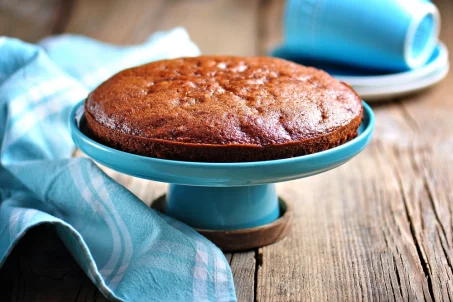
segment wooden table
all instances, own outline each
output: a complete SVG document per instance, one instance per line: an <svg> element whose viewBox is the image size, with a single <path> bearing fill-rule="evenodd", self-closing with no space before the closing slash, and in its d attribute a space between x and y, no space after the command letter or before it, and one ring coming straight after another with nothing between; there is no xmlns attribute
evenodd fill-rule
<svg viewBox="0 0 453 302"><path fill-rule="evenodd" d="M329 300L342 301L373 300L440 301L453 300L453 72L435 88L413 96L373 105L377 118L377 126L372 143L362 154L344 166L321 175L277 185L282 197L293 202L296 210L292 233L284 240L273 245L244 253L227 254L233 271L239 301L325 301ZM107 42L120 44L139 43L155 30L168 29L178 25L184 26L205 54L263 55L281 39L282 0L227 0L193 1L179 0L131 1L109 0L26 0L16 3L11 0L0 0L0 34L14 36L33 42L49 34L67 32L87 35ZM105 300L75 263L51 228L41 227L32 231L21 241L0 271L0 301L84 301ZM148 203L165 190L165 185L133 178L109 171L112 176ZM441 39L453 50L453 1L437 0L443 19Z"/></svg>

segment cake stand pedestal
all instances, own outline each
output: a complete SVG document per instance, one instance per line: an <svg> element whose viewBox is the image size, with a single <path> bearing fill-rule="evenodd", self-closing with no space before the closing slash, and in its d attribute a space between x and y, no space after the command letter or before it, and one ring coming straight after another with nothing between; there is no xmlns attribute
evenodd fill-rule
<svg viewBox="0 0 453 302"><path fill-rule="evenodd" d="M282 238L288 233L292 216L291 201L280 200L276 195L275 183L306 177L321 173L337 167L346 162L363 150L369 142L374 128L374 116L370 107L364 102L364 118L359 130L358 137L340 146L318 153L292 158L268 161L237 163L210 163L167 160L141 156L117 150L101 144L90 138L85 125L83 100L72 109L70 116L70 125L72 137L77 147L97 162L119 172L146 179L169 183L170 187L167 195L155 201L153 207L195 228L225 251L234 251L255 248L272 243Z"/></svg>

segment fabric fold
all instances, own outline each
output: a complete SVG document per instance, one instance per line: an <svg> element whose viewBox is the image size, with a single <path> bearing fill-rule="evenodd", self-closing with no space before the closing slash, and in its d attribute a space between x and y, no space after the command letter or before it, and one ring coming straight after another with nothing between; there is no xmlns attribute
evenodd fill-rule
<svg viewBox="0 0 453 302"><path fill-rule="evenodd" d="M54 225L60 237L84 271L106 297L113 300L132 301L235 301L234 285L230 268L222 252L209 241L184 224L156 212L148 207L129 191L110 178L88 158L70 158L74 148L68 128L68 114L73 105L87 96L89 90L120 70L150 61L170 57L198 55L198 50L182 28L154 35L145 44L128 47L113 46L78 36L65 36L46 38L41 44L43 48L14 39L4 37L0 38L0 216L0 267L4 262L14 246L29 229L41 224Z"/></svg>

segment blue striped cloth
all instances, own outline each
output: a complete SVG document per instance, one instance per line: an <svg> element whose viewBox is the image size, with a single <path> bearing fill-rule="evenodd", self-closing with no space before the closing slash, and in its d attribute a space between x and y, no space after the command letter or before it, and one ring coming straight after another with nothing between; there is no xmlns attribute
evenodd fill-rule
<svg viewBox="0 0 453 302"><path fill-rule="evenodd" d="M228 263L220 250L206 239L185 225L150 209L134 195L103 173L91 160L84 158L70 158L74 148L68 129L68 115L72 106L86 97L89 91L119 70L146 62L165 58L197 55L199 51L182 28L156 34L142 45L126 47L108 45L80 36L62 36L45 39L37 46L7 37L0 37L0 145L1 149L0 182L0 268L17 242L29 229L41 224L52 224L78 263L103 294L111 300L137 301L236 301L232 276Z"/></svg>

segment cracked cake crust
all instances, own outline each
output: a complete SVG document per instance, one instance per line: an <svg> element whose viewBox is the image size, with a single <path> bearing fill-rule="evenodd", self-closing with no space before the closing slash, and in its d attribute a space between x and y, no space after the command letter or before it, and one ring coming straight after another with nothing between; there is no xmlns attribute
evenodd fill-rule
<svg viewBox="0 0 453 302"><path fill-rule="evenodd" d="M105 82L89 95L85 103L85 113L88 127L93 137L101 143L127 152L159 158L192 161L227 162L269 160L291 157L322 151L339 145L355 137L362 118L363 111L360 97L348 86L334 79L325 72L276 58L257 57L202 56L198 57L159 61L122 71Z"/></svg>

